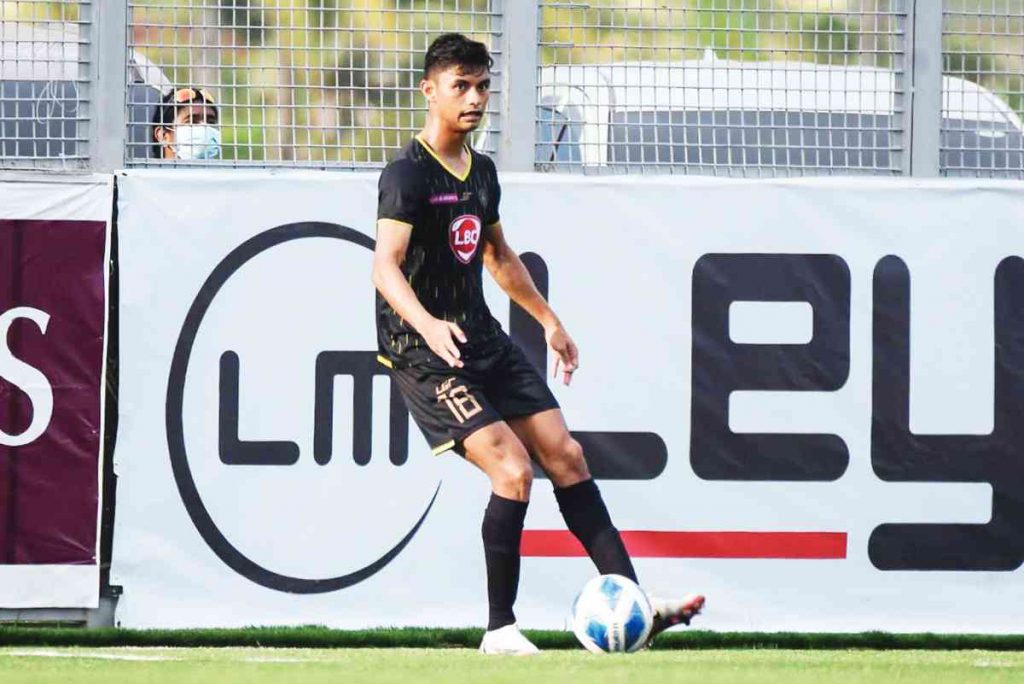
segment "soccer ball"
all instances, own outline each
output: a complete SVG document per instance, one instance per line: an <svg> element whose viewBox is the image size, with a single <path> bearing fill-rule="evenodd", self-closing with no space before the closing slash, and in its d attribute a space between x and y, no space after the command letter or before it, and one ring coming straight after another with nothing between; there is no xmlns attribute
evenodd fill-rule
<svg viewBox="0 0 1024 684"><path fill-rule="evenodd" d="M645 644L652 629L654 613L647 596L637 584L622 575L609 574L596 577L586 583L575 600L573 606L573 632L585 648L593 653L614 652L634 652Z"/></svg>

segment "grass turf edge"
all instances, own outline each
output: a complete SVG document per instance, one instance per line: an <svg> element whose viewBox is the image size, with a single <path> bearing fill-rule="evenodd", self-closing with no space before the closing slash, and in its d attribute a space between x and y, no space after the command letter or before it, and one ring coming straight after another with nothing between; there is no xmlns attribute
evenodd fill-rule
<svg viewBox="0 0 1024 684"><path fill-rule="evenodd" d="M337 630L317 626L295 627L258 627L235 629L142 630L113 628L86 629L79 627L0 624L0 646L157 647L268 647L291 648L477 648L483 633L479 628L444 629L436 628L383 628L364 630ZM719 632L693 630L665 633L654 642L657 650L686 649L781 649L985 650L1006 651L1024 650L1024 634L1004 635L864 632L857 633ZM565 631L524 630L541 649L562 650L581 648L574 636Z"/></svg>

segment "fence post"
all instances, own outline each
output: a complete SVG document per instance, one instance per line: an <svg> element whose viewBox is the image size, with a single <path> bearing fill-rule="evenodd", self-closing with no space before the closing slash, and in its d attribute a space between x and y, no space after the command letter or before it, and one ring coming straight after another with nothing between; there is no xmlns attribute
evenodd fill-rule
<svg viewBox="0 0 1024 684"><path fill-rule="evenodd" d="M124 166L126 140L127 46L127 19L128 9L126 0L104 0L91 3L92 13L92 34L89 48L91 52L90 69L90 106L91 110L89 144L91 169L96 172L111 172Z"/></svg>
<svg viewBox="0 0 1024 684"><path fill-rule="evenodd" d="M498 149L498 166L501 171L530 171L534 170L535 146L535 115L537 94L538 34L538 0L507 0L503 5L503 27L501 39L503 62L501 77L501 128Z"/></svg>
<svg viewBox="0 0 1024 684"><path fill-rule="evenodd" d="M934 177L940 175L940 155L942 112L942 79L943 63L942 44L943 22L943 3L935 0L910 0L907 59L910 72L909 105L909 168L904 171L916 177Z"/></svg>

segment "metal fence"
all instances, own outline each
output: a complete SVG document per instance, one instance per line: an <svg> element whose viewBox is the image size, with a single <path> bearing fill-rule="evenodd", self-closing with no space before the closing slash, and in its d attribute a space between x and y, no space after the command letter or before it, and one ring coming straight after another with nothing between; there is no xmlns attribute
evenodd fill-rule
<svg viewBox="0 0 1024 684"><path fill-rule="evenodd" d="M537 161L545 168L763 175L841 173L897 174L902 169L906 4L905 0L814 0L802 2L723 0L717 2L593 0L583 4L541 0L538 114L544 125L537 141Z"/></svg>
<svg viewBox="0 0 1024 684"><path fill-rule="evenodd" d="M175 86L200 86L215 99L220 119L223 153L220 160L204 160L204 164L313 167L381 165L423 125L424 109L418 90L423 54L434 36L447 31L461 31L491 46L500 76L501 49L495 37L501 26L500 0L421 0L417 2L376 2L372 0L291 0L284 2L245 0L129 0L129 49L157 63ZM128 157L133 164L179 164L156 158L150 122L130 115L128 125L133 131ZM499 127L496 105L502 96L498 88L484 128L490 132Z"/></svg>
<svg viewBox="0 0 1024 684"><path fill-rule="evenodd" d="M0 55L0 168L111 169L126 165L201 165L355 168L381 166L421 126L425 112L417 90L423 51L436 34L459 30L487 43L495 55L494 91L485 126L472 143L495 156L503 170L687 173L756 176L841 174L998 176L1024 179L1024 0L283 0L0 0L3 45ZM153 134L161 98L182 85L200 88L215 101L223 144L219 160L162 159Z"/></svg>
<svg viewBox="0 0 1024 684"><path fill-rule="evenodd" d="M1024 177L1024 128L1021 118L1024 113L1024 3L1019 0L945 0L943 19L943 71L948 75L944 80L941 149L941 170L944 175L969 176Z"/></svg>
<svg viewBox="0 0 1024 684"><path fill-rule="evenodd" d="M85 169L89 162L91 72L91 36L92 0L69 0L58 3L35 0L13 0L0 3L0 168L32 167Z"/></svg>

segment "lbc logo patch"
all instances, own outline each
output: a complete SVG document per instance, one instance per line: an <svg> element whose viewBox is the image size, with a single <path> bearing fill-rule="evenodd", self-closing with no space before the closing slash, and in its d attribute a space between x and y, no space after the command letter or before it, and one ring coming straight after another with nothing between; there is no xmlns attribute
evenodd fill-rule
<svg viewBox="0 0 1024 684"><path fill-rule="evenodd" d="M476 215L466 214L455 218L449 226L449 241L451 249L461 263L467 264L471 261L477 250L481 235L481 221Z"/></svg>

